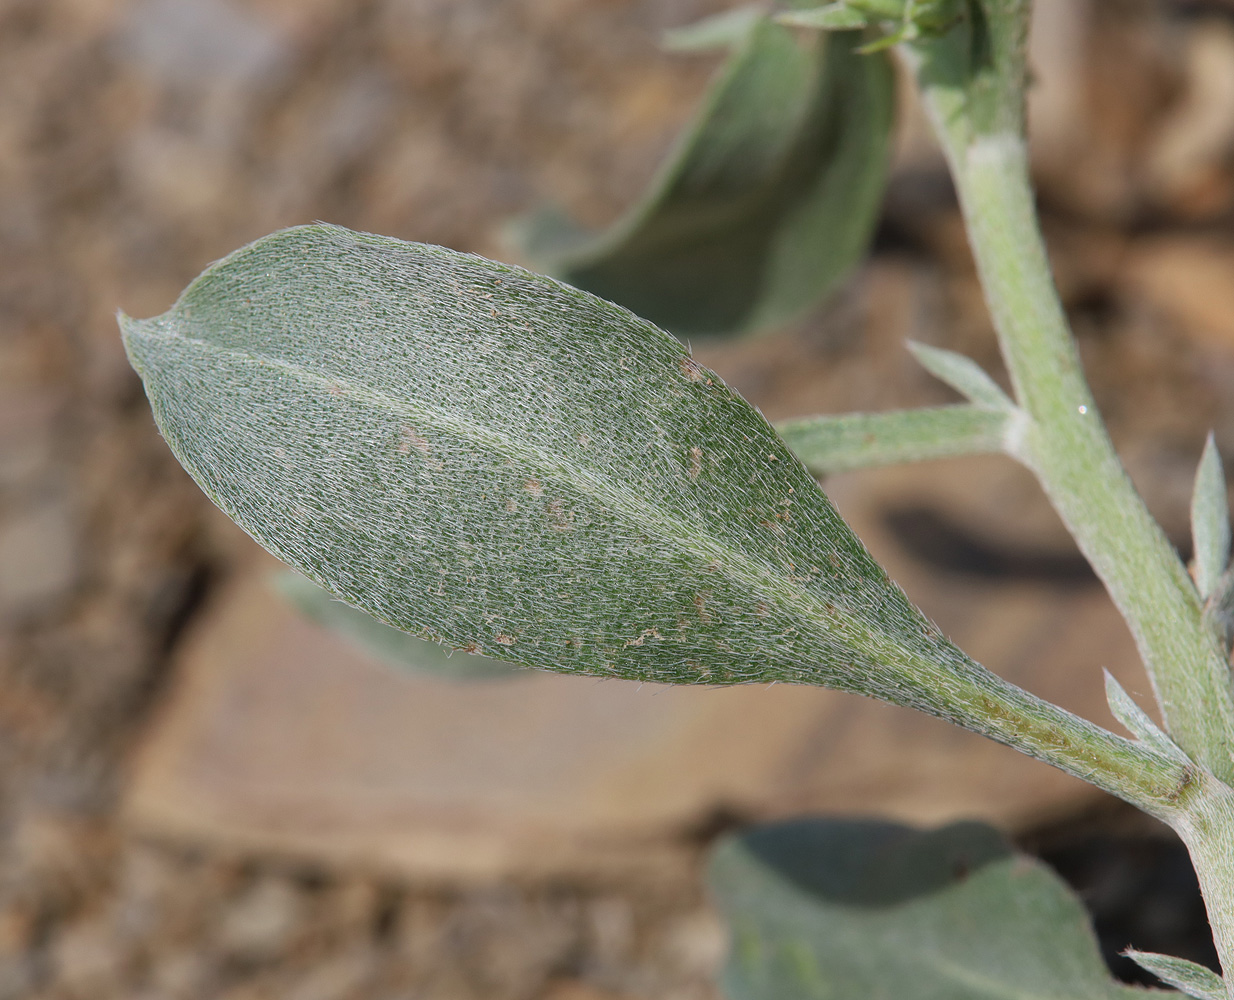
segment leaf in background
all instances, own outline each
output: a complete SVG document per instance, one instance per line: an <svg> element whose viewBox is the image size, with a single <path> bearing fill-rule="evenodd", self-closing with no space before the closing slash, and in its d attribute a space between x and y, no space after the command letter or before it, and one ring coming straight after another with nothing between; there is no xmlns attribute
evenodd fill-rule
<svg viewBox="0 0 1234 1000"><path fill-rule="evenodd" d="M866 249L878 217L886 174L895 85L887 56L859 56L860 33L846 32L800 38L784 27L760 17L750 21L698 115L640 203L603 234L589 238L556 212L545 212L513 230L531 258L567 282L621 304L680 336L727 334L757 329L791 318L824 297L855 265ZM744 21L721 22L731 38L733 25Z"/></svg>
<svg viewBox="0 0 1234 1000"><path fill-rule="evenodd" d="M297 573L283 572L276 577L276 585L280 593L303 614L320 625L338 633L385 663L398 669L454 680L487 680L517 676L523 671L514 665L482 656L465 654L413 636L379 621L368 614L343 602L329 592Z"/></svg>
<svg viewBox="0 0 1234 1000"><path fill-rule="evenodd" d="M886 822L812 819L761 827L722 842L712 858L709 883L732 927L733 943L722 985L729 1000L814 1000L818 998L906 998L932 1000L1145 1000L1158 994L1115 983L1105 967L1086 913L1072 891L1040 861L1013 853L995 830L979 823L961 823L925 832Z"/></svg>
<svg viewBox="0 0 1234 1000"><path fill-rule="evenodd" d="M1214 594L1219 580L1230 560L1231 534L1230 518L1226 483L1221 460L1211 432L1207 439L1196 474L1191 507L1191 516L1194 552L1194 579L1201 598L1206 600Z"/></svg>
<svg viewBox="0 0 1234 1000"><path fill-rule="evenodd" d="M672 52L702 52L733 47L742 44L764 15L759 6L744 6L734 8L685 26L665 31L661 37L661 47Z"/></svg>

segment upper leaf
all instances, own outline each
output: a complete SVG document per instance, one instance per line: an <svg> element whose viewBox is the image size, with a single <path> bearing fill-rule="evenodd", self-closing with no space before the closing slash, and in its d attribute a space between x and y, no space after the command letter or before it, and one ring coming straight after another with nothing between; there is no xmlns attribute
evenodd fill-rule
<svg viewBox="0 0 1234 1000"><path fill-rule="evenodd" d="M604 234L590 238L554 212L535 217L515 232L534 260L572 284L622 304L681 336L723 334L755 329L788 319L815 303L849 272L866 249L879 211L886 173L895 86L888 57L858 55L861 33L847 32L797 39L791 31L762 17L747 22L739 17L721 22L729 41L734 24L744 32L698 115L642 200Z"/></svg>
<svg viewBox="0 0 1234 1000"><path fill-rule="evenodd" d="M721 843L710 866L710 883L733 930L733 946L722 983L729 1000L814 1000L819 997L908 998L926 1000L1143 1000L1159 995L1115 983L1104 965L1084 908L1068 887L1039 861L1013 853L994 829L975 823L962 823L923 833L890 822L823 820L796 821L760 828Z"/></svg>
<svg viewBox="0 0 1234 1000"><path fill-rule="evenodd" d="M987 675L940 637L892 584L764 419L669 336L617 306L524 270L445 250L319 225L274 233L214 265L190 286L170 312L148 321L122 319L129 356L143 377L158 423L177 456L211 498L268 549L337 595L398 628L524 665L681 683L788 679L874 693L901 703L929 704L920 688L927 672Z"/></svg>

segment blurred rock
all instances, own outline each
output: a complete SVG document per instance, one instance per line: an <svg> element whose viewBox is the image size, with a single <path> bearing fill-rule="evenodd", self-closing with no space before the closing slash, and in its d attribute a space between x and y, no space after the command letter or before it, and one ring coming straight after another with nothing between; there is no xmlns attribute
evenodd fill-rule
<svg viewBox="0 0 1234 1000"><path fill-rule="evenodd" d="M97 914L71 923L59 931L52 943L50 961L58 981L69 995L98 996L112 993L119 984L125 968L126 956L114 938L104 914Z"/></svg>
<svg viewBox="0 0 1234 1000"><path fill-rule="evenodd" d="M295 887L285 879L270 875L259 880L233 902L223 916L219 929L218 942L225 952L242 961L254 962L271 959L288 950L301 926L305 913L303 901Z"/></svg>
<svg viewBox="0 0 1234 1000"><path fill-rule="evenodd" d="M1130 293L1165 313L1175 322L1180 333L1205 348L1216 348L1225 353L1234 352L1234 240L1215 236L1162 236L1136 242L1131 246L1124 272L1124 284Z"/></svg>
<svg viewBox="0 0 1234 1000"><path fill-rule="evenodd" d="M1234 95L1234 25L1226 18L1207 18L1192 25L1186 39L1185 79L1182 93L1152 139L1147 152L1147 178L1155 200L1174 214L1187 218L1200 218L1217 215L1234 205Z"/></svg>
<svg viewBox="0 0 1234 1000"><path fill-rule="evenodd" d="M67 594L75 582L78 566L78 534L76 518L70 501L66 497L50 498L46 505L19 509L0 520L0 614L16 617L46 609Z"/></svg>

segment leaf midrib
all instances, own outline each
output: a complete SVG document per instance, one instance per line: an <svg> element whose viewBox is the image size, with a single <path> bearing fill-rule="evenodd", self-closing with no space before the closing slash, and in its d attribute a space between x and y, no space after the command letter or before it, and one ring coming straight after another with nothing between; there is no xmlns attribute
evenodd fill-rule
<svg viewBox="0 0 1234 1000"><path fill-rule="evenodd" d="M457 412L395 397L370 385L336 373L325 376L274 355L221 345L198 337L174 334L175 338L208 353L253 365L274 367L305 384L315 384L332 391L342 391L377 408L383 408L453 434L545 472L546 478L555 476L657 537L666 539L680 551L706 565L718 561L729 580L748 592L755 591L780 600L800 620L814 625L820 619L825 606L805 590L784 579L777 568L754 555L719 543L706 533L691 531L689 523L652 505L633 492L622 489L615 481L582 465L567 465L560 457L521 442L490 427L457 417ZM825 609L828 618L842 618L849 629L866 641L865 650L868 656L893 637L884 632L877 633L840 603L829 602Z"/></svg>

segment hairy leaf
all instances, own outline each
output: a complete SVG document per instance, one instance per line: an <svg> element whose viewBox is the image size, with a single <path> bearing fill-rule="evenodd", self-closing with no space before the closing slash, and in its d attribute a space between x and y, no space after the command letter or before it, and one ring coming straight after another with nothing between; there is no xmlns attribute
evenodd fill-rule
<svg viewBox="0 0 1234 1000"><path fill-rule="evenodd" d="M543 276L451 251L318 225L273 233L207 269L165 315L144 322L121 317L129 357L143 378L157 422L177 457L212 499L270 551L345 601L404 631L522 665L670 683L729 683L778 680L822 684L923 709L1019 747L1136 801L1174 793L1180 767L1002 682L947 642L891 583L767 422L667 334L619 307Z"/></svg>
<svg viewBox="0 0 1234 1000"><path fill-rule="evenodd" d="M790 30L763 17L747 22L739 14L685 37L733 39L735 27L746 29L701 110L641 201L604 234L589 238L556 212L547 212L514 229L532 259L570 283L624 305L681 336L725 334L764 327L792 317L821 299L856 264L869 242L879 211L887 166L895 89L888 57L855 54L862 35L848 32L797 39Z"/></svg>
<svg viewBox="0 0 1234 1000"><path fill-rule="evenodd" d="M1139 739L1161 751L1182 760L1186 760L1186 754L1156 724L1136 703L1112 674L1103 668L1104 681L1107 701L1112 714L1125 728Z"/></svg>
<svg viewBox="0 0 1234 1000"><path fill-rule="evenodd" d="M1220 456L1216 448L1214 438L1211 432L1206 441L1202 456L1197 470L1191 507L1191 516L1194 552L1194 579L1201 598L1207 599L1215 593L1219 579L1230 561L1231 531L1226 482Z"/></svg>
<svg viewBox="0 0 1234 1000"><path fill-rule="evenodd" d="M925 833L887 822L811 819L759 828L721 843L710 864L710 884L733 930L733 942L722 985L729 1000L813 1000L820 997L888 997L928 1000L1145 1000L1155 994L1115 983L1103 963L1086 912L1069 888L1039 861L1013 853L994 829L977 823L960 823Z"/></svg>
<svg viewBox="0 0 1234 1000"><path fill-rule="evenodd" d="M1007 429L1008 413L969 404L878 413L857 413L809 417L780 422L775 428L800 460L818 476L856 469L966 455L996 453L1002 450Z"/></svg>
<svg viewBox="0 0 1234 1000"><path fill-rule="evenodd" d="M310 619L348 639L379 660L398 669L455 680L487 680L516 676L522 671L514 665L479 655L470 656L413 636L380 621L363 611L344 603L332 594L297 573L283 572L276 577L277 589L300 611Z"/></svg>
<svg viewBox="0 0 1234 1000"><path fill-rule="evenodd" d="M798 679L904 695L901 659L961 660L889 581L764 419L672 338L617 306L528 272L446 250L313 225L275 233L206 270L169 313L149 321L124 320L126 342L167 441L210 497L269 549L332 592L390 624L514 662L677 682Z"/></svg>
<svg viewBox="0 0 1234 1000"><path fill-rule="evenodd" d="M996 410L1010 411L1015 409L1014 403L990 376L974 360L956 352L910 341L907 345L910 351L927 371L977 405Z"/></svg>
<svg viewBox="0 0 1234 1000"><path fill-rule="evenodd" d="M1161 980L1197 1000L1228 1000L1228 994L1223 979L1205 966L1180 958L1130 949L1123 953L1143 968L1155 975Z"/></svg>

